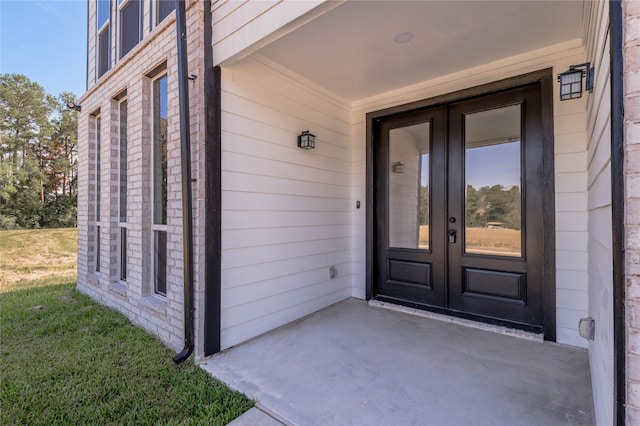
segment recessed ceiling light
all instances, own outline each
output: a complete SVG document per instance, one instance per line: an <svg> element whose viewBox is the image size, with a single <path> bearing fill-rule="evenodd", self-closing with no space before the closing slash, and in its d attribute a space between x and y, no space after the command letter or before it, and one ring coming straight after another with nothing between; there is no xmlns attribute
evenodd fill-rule
<svg viewBox="0 0 640 426"><path fill-rule="evenodd" d="M408 43L409 42L414 38L414 34L411 32L404 32L397 34L394 38L394 42L400 44Z"/></svg>

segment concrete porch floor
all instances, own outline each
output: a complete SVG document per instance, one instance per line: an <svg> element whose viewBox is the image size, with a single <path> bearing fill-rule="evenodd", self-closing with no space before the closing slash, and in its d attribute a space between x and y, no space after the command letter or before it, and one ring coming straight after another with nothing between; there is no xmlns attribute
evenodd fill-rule
<svg viewBox="0 0 640 426"><path fill-rule="evenodd" d="M587 352L581 349L545 342L535 342L403 313L368 306L364 301L349 299L216 355L201 364L204 369L233 388L256 400L265 411L270 412L286 424L301 425L589 425L594 424L591 388Z"/></svg>

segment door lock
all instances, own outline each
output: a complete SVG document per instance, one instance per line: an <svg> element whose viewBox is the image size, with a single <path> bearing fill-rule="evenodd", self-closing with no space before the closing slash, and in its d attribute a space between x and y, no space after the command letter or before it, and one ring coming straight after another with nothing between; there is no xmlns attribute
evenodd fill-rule
<svg viewBox="0 0 640 426"><path fill-rule="evenodd" d="M448 242L451 243L455 243L456 241L456 230L454 229L449 229L448 232Z"/></svg>

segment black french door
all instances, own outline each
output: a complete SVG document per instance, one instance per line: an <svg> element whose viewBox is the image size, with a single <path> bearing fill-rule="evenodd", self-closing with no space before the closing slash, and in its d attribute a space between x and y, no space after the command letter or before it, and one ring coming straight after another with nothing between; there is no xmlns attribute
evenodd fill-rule
<svg viewBox="0 0 640 426"><path fill-rule="evenodd" d="M540 85L533 85L500 93L382 118L375 123L373 144L375 200L375 245L374 296L379 299L504 322L541 331L543 323L544 246L543 241L543 152Z"/></svg>

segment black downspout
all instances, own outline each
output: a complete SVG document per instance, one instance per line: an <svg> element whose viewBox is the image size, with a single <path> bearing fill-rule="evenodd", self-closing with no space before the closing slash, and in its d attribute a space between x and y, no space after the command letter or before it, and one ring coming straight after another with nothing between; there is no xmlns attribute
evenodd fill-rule
<svg viewBox="0 0 640 426"><path fill-rule="evenodd" d="M614 425L624 425L626 421L626 340L625 317L625 251L624 247L625 239L624 216L624 93L623 78L624 74L623 51L623 18L620 0L609 1L610 45L611 112L611 174L612 196L612 234L614 326L614 396L615 400Z"/></svg>
<svg viewBox="0 0 640 426"><path fill-rule="evenodd" d="M177 46L178 66L178 88L180 121L182 192L183 245L184 293L184 349L172 358L177 365L186 360L193 353L194 343L193 297L193 286L192 282L193 272L193 253L192 206L190 132L188 83L186 29L185 6L184 0L176 0L176 25L178 40Z"/></svg>

